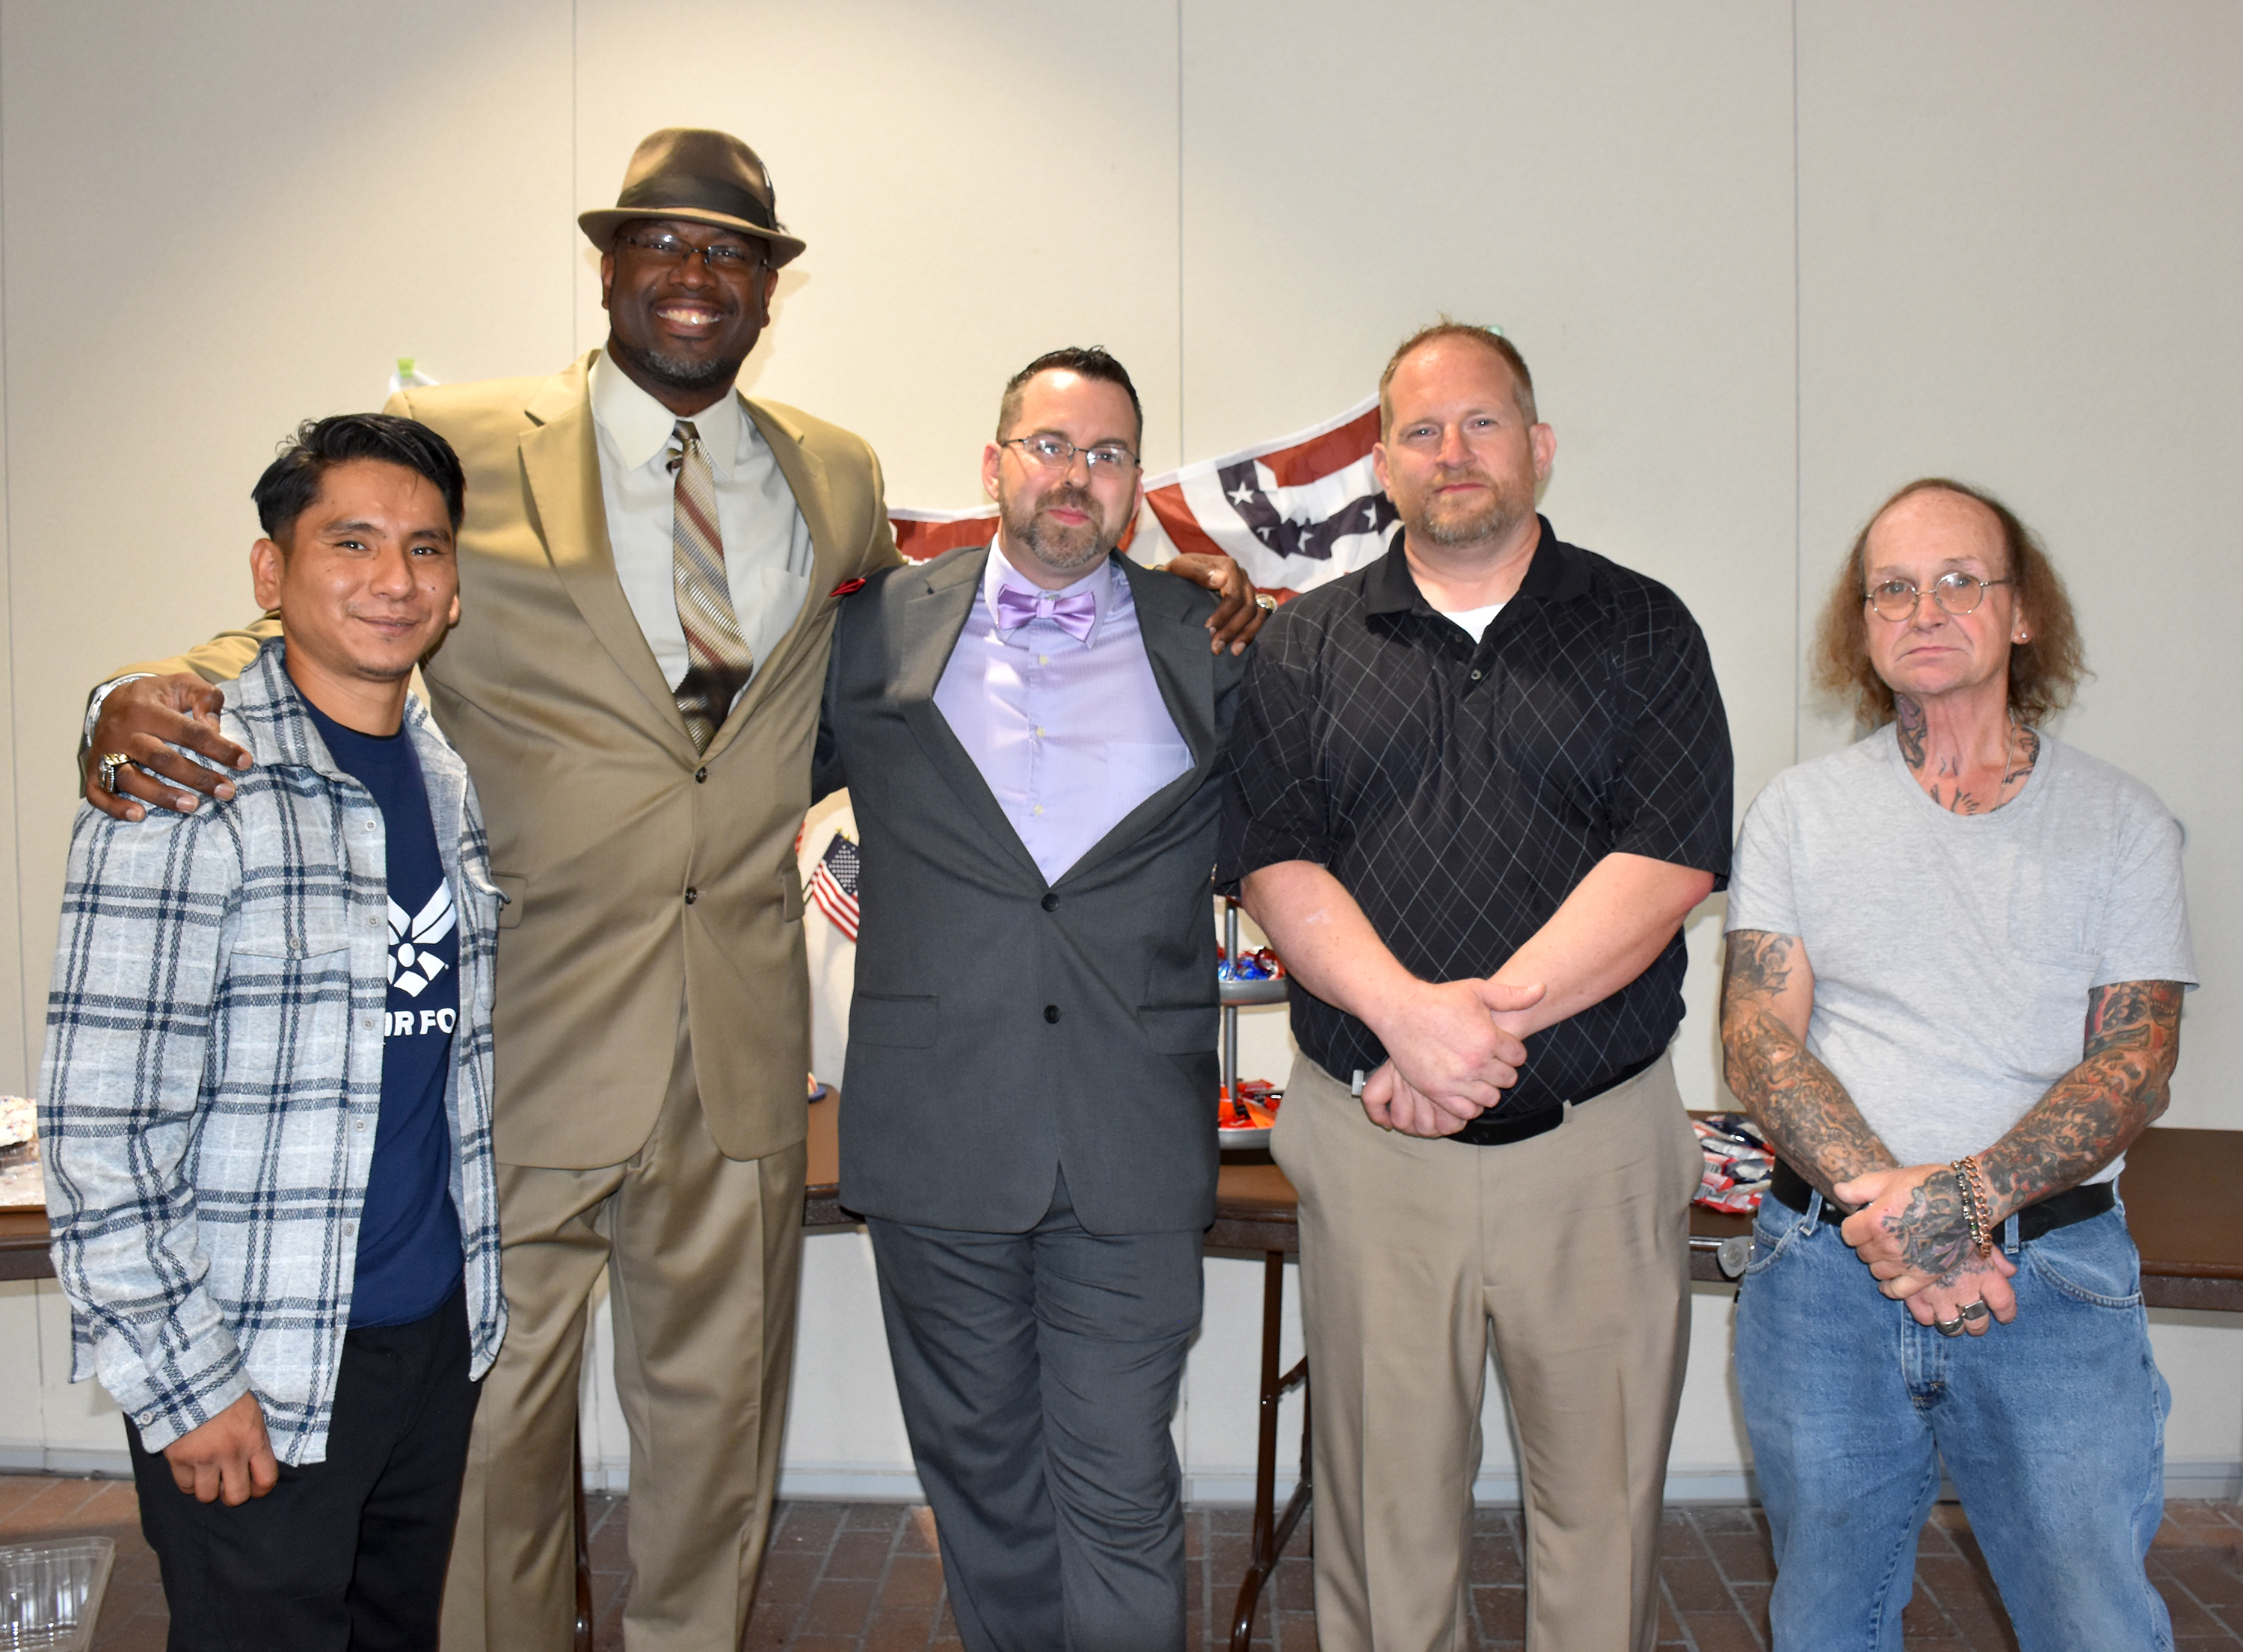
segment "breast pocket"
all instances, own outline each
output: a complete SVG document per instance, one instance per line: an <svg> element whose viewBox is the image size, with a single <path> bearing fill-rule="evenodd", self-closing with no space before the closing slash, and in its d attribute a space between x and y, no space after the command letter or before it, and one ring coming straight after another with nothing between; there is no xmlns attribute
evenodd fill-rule
<svg viewBox="0 0 2243 1652"><path fill-rule="evenodd" d="M346 1073L353 990L350 951L340 944L323 951L288 950L285 940L276 950L236 944L213 1003L213 1064L222 1092L274 1095L292 1086L300 1075Z"/></svg>

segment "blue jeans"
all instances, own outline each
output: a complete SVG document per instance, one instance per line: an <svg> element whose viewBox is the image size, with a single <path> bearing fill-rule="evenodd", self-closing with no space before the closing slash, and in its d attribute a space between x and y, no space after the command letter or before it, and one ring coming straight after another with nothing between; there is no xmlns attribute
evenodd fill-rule
<svg viewBox="0 0 2243 1652"><path fill-rule="evenodd" d="M1818 1223L1819 1193L1805 1215L1764 1199L1739 1301L1735 1347L1741 1396L1779 1570L1769 1606L1775 1652L1899 1652L1919 1533L1938 1491L1943 1460L2025 1652L2167 1652L2173 1643L2167 1609L2145 1575L2144 1561L2162 1514L2163 1433L2171 1398L2149 1348L2136 1252L2119 1208L2017 1246L2013 1222L2004 1226L2018 1316L1981 1337L1943 1338L1885 1297L1834 1226Z"/></svg>

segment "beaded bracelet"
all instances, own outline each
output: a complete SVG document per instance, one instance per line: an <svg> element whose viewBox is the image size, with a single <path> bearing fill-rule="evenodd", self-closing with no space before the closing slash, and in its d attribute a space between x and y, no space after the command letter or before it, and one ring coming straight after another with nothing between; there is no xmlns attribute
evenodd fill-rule
<svg viewBox="0 0 2243 1652"><path fill-rule="evenodd" d="M1992 1246L1988 1220L1988 1202L1980 1180L1981 1172L1975 1155L1967 1155L1953 1162L1950 1167L1957 1178L1970 1240L1981 1259L1990 1255Z"/></svg>

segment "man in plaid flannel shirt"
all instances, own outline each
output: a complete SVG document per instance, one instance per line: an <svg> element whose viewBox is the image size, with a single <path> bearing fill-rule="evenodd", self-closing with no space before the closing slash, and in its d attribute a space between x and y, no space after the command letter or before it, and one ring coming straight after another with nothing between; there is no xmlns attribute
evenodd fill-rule
<svg viewBox="0 0 2243 1652"><path fill-rule="evenodd" d="M406 686L415 664L456 621L462 472L448 444L409 420L352 414L304 426L254 490L266 534L251 552L259 600L285 628L227 693L224 731L257 756L230 801L131 825L82 807L71 845L41 1085L41 1125L57 1276L72 1307L75 1380L98 1376L126 1412L145 1530L160 1558L174 1646L433 1647L475 1401L504 1333L490 1129L490 1011L497 906L480 814L465 768Z"/></svg>

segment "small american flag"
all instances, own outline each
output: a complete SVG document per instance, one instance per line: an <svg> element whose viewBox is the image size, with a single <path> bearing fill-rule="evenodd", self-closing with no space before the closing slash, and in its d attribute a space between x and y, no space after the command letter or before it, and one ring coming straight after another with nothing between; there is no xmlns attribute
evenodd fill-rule
<svg viewBox="0 0 2243 1652"><path fill-rule="evenodd" d="M858 895L860 864L859 846L837 831L811 876L807 892L810 899L837 930L852 943L857 940L859 916Z"/></svg>

